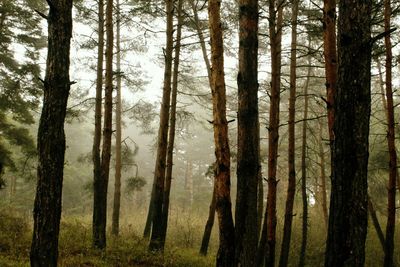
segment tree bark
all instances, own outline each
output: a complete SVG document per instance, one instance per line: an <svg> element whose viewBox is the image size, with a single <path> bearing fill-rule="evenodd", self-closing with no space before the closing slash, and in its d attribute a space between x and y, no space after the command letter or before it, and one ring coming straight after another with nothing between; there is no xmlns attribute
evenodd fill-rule
<svg viewBox="0 0 400 267"><path fill-rule="evenodd" d="M367 231L368 213L367 177L368 163L368 146L369 124L371 105L370 78L371 60L371 1L358 1L341 0L339 6L338 35L338 80L334 106L335 117L334 122L334 131L335 137L332 150L332 184L328 233L325 267L356 266L364 266L365 256L365 240Z"/></svg>
<svg viewBox="0 0 400 267"><path fill-rule="evenodd" d="M305 259L307 243L308 229L308 207L307 184L307 131L308 109L309 102L308 93L308 88L311 75L311 56L309 53L309 60L308 64L309 66L306 81L304 88L304 111L303 115L302 136L301 174L301 186L302 208L302 238L300 252L299 267L305 266Z"/></svg>
<svg viewBox="0 0 400 267"><path fill-rule="evenodd" d="M323 138L322 134L323 130L323 125L320 119L319 122L319 143L318 141L319 149L320 164L321 176L320 175L321 183L321 190L322 210L324 218L326 229L328 229L328 213L327 196L326 181L325 160L325 154L323 146Z"/></svg>
<svg viewBox="0 0 400 267"><path fill-rule="evenodd" d="M226 117L226 94L224 74L223 37L220 16L220 8L221 0L210 0L208 7L210 35L211 37L211 52L212 74L211 84L213 103L213 122L215 147L216 165L215 188L216 186L216 206L219 224L219 238L220 242L216 262L216 266L232 266L234 261L235 246L234 243L234 228L231 208L230 185L230 152L228 136L228 123Z"/></svg>
<svg viewBox="0 0 400 267"><path fill-rule="evenodd" d="M394 237L396 218L396 189L397 167L397 159L395 143L395 133L394 110L393 98L392 81L392 47L390 34L386 34L385 37L386 64L385 62L386 73L385 82L386 87L387 119L388 124L387 137L390 161L389 159L389 170L388 193L388 213L386 229L384 267L390 267L394 266L393 258L394 248ZM387 33L390 30L391 2L390 0L384 0L384 22L385 26L384 28Z"/></svg>
<svg viewBox="0 0 400 267"><path fill-rule="evenodd" d="M43 107L39 124L37 146L38 151L37 188L34 206L34 228L30 256L31 266L37 267L44 266L57 266L58 252L58 240L61 212L62 190L65 149L65 143L64 124L69 93L71 84L69 76L70 56L70 41L72 34L72 0L61 0L59 1L49 1L48 28L48 49L44 87Z"/></svg>
<svg viewBox="0 0 400 267"><path fill-rule="evenodd" d="M116 76L117 88L115 116L116 124L115 151L115 170L114 193L113 209L112 220L112 234L118 237L119 231L120 212L121 192L121 169L122 165L121 160L122 130L121 123L122 108L121 85L121 60L120 37L120 7L119 0L116 0L116 14L117 12L116 21L116 51L116 69L117 67Z"/></svg>
<svg viewBox="0 0 400 267"><path fill-rule="evenodd" d="M269 29L271 53L271 79L270 102L270 107L268 133L269 150L268 153L268 182L267 205L265 212L264 219L263 231L260 242L258 257L258 265L262 264L264 257L266 266L271 267L275 266L276 227L277 218L276 217L276 190L278 181L276 180L278 152L279 132L279 116L280 94L281 70L281 43L282 35L283 13L283 0L277 1L269 1L269 12L270 20Z"/></svg>
<svg viewBox="0 0 400 267"><path fill-rule="evenodd" d="M207 221L205 227L201 244L200 253L201 255L206 256L207 254L209 243L210 238L215 218L216 204L216 202L215 185L213 191L212 195L212 199L211 203L209 207L209 213Z"/></svg>
<svg viewBox="0 0 400 267"><path fill-rule="evenodd" d="M161 235L161 246L164 247L167 232L168 218L171 186L173 165L173 154L175 139L176 114L177 98L178 84L178 80L180 57L181 40L183 19L182 10L183 0L178 0L178 4L177 13L178 21L176 38L175 47L175 53L173 70L172 87L172 91L170 113L170 121L168 142L167 153L167 168L166 172L163 204L162 217L162 227L163 227Z"/></svg>
<svg viewBox="0 0 400 267"><path fill-rule="evenodd" d="M168 140L168 127L170 107L171 89L171 80L173 44L173 12L174 14L173 0L166 0L166 13L167 17L166 40L165 58L164 81L162 102L160 112L160 123L158 135L157 155L154 174L154 207L153 211L151 241L150 239L149 249L153 251L161 250L163 249L161 240L162 236L162 221L163 199L165 183L166 160Z"/></svg>
<svg viewBox="0 0 400 267"><path fill-rule="evenodd" d="M237 178L237 193L235 215L235 265L246 266L254 266L256 261L256 249L258 244L257 195L259 176L259 153L258 82L258 0L239 0L239 72L237 77L238 91L238 110L237 115L238 119Z"/></svg>
<svg viewBox="0 0 400 267"><path fill-rule="evenodd" d="M283 234L279 264L280 267L285 267L288 265L288 261L290 246L292 228L294 200L296 191L296 180L295 157L295 116L296 94L296 87L297 47L297 21L299 0L293 0L292 3L291 28L292 29L291 36L290 74L290 86L289 109L289 136L288 159L288 180L287 197L286 201Z"/></svg>
<svg viewBox="0 0 400 267"><path fill-rule="evenodd" d="M106 64L104 108L104 117L103 138L101 160L101 172L100 179L94 181L94 195L93 218L93 246L98 249L105 249L106 245L106 235L107 213L107 197L111 152L112 126L112 112L113 70L113 22L112 18L113 12L113 0L108 0L106 7Z"/></svg>
<svg viewBox="0 0 400 267"><path fill-rule="evenodd" d="M98 7L98 41L97 68L95 106L95 121L94 138L92 150L92 155L94 180L93 185L94 192L93 207L98 199L96 188L97 184L101 179L101 157L100 150L101 138L102 116L102 101L103 79L104 46L104 0L99 0ZM93 238L98 235L97 232L98 230L95 224L95 212L93 209L92 228L93 233ZM94 239L93 244L94 246Z"/></svg>
<svg viewBox="0 0 400 267"><path fill-rule="evenodd" d="M332 146L334 137L333 127L334 119L334 95L336 90L337 82L337 61L336 38L336 0L324 0L323 21L323 30L324 52L325 67L326 85L327 96L326 103L327 101L328 123L330 145Z"/></svg>

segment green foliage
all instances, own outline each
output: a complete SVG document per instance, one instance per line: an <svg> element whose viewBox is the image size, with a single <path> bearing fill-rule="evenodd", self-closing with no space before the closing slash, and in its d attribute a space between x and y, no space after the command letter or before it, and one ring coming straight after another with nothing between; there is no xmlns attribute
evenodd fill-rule
<svg viewBox="0 0 400 267"><path fill-rule="evenodd" d="M141 191L144 186L146 185L146 181L144 177L140 177L140 176L138 177L129 177L126 181L126 193L128 194L132 194L137 191Z"/></svg>

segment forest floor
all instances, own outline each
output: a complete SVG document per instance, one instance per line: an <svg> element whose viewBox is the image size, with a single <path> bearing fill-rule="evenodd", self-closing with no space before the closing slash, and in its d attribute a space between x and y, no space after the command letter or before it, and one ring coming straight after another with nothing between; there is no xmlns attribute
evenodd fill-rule
<svg viewBox="0 0 400 267"><path fill-rule="evenodd" d="M199 256L198 249L193 248L178 246L172 242L167 243L164 253L152 253L147 250L147 241L139 237L137 233L131 227L123 228L119 237L108 236L107 245L107 249L104 251L95 250L91 248L91 228L87 218L68 217L63 219L60 227L59 250L59 262L58 266L63 267L122 267L129 266L136 267L187 266L199 267L208 266L214 266L215 252L206 257ZM32 228L27 219L22 217L14 212L0 210L0 267L21 267L30 266L29 261L29 253L32 234Z"/></svg>

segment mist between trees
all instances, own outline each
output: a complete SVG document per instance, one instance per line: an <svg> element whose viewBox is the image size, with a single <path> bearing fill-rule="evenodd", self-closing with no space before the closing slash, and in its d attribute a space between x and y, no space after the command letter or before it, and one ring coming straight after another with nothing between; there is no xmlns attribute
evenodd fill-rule
<svg viewBox="0 0 400 267"><path fill-rule="evenodd" d="M158 1L125 0L71 1L5 0L0 3L0 223L0 266L328 266L398 266L400 261L396 194L400 186L397 163L399 82L398 1L299 0L172 0Z"/></svg>

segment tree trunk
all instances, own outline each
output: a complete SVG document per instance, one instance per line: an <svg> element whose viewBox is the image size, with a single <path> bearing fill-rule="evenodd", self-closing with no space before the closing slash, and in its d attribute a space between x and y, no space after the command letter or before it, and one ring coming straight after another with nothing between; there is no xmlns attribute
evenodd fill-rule
<svg viewBox="0 0 400 267"><path fill-rule="evenodd" d="M249 1L239 0L239 70L237 78L238 90L238 110L237 115L238 119L237 168L237 193L235 215L235 265L246 266L254 266L256 261L256 256L258 241L257 198L257 192L259 177L259 160L258 91L258 0L251 0Z"/></svg>
<svg viewBox="0 0 400 267"><path fill-rule="evenodd" d="M290 77L290 87L289 110L289 136L288 159L288 180L287 197L286 201L283 234L279 264L280 267L285 267L288 265L288 261L290 246L292 228L294 199L296 191L296 180L295 157L295 115L296 93L296 87L297 47L297 21L299 0L293 0L292 3L291 28L292 29L291 36Z"/></svg>
<svg viewBox="0 0 400 267"><path fill-rule="evenodd" d="M71 82L69 78L70 52L70 41L72 34L72 0L61 0L59 1L49 1L48 28L48 49L44 87L43 107L39 124L37 145L38 153L38 175L37 188L34 206L34 225L32 242L30 254L31 266L37 267L46 266L57 266L58 252L58 240L61 212L62 190L65 147L64 123Z"/></svg>
<svg viewBox="0 0 400 267"><path fill-rule="evenodd" d="M326 103L327 101L328 123L330 145L332 146L334 137L333 127L334 119L334 95L336 90L337 78L337 61L336 38L336 0L324 0L323 21L323 29L324 51L325 68L326 84L327 96Z"/></svg>
<svg viewBox="0 0 400 267"><path fill-rule="evenodd" d="M379 239L382 246L383 252L385 249L385 238L381 227L378 219L376 213L373 203L370 196L368 196L368 207L369 213L371 217L373 224L374 227L377 233L377 235Z"/></svg>
<svg viewBox="0 0 400 267"><path fill-rule="evenodd" d="M392 46L390 37L390 33L385 36L386 66L386 78L385 82L386 86L387 118L388 126L388 132L387 137L390 161L389 159L389 170L388 193L388 213L386 229L384 267L390 267L394 266L393 260L394 244L394 237L396 218L396 188L397 166L397 159L395 143L395 133L394 110L393 98L392 81ZM384 12L385 30L387 33L390 29L391 3L391 0L384 0Z"/></svg>
<svg viewBox="0 0 400 267"><path fill-rule="evenodd" d="M306 161L307 153L307 131L308 109L308 105L309 101L308 94L308 88L311 75L311 57L309 52L309 60L308 64L309 66L306 81L304 88L304 111L303 115L302 136L301 174L301 184L302 206L302 237L299 263L299 267L305 266L305 257L307 244L308 228L308 208L307 185L307 159ZM310 41L309 44L310 47Z"/></svg>
<svg viewBox="0 0 400 267"><path fill-rule="evenodd" d="M230 185L230 152L228 136L228 123L226 117L226 94L224 74L223 41L222 30L222 26L220 18L220 8L221 0L210 0L208 6L209 24L211 40L212 86L213 108L213 122L215 147L216 165L215 188L216 186L216 206L219 224L219 237L220 241L216 264L218 266L232 266L234 261L235 246L234 243L234 226L231 208Z"/></svg>
<svg viewBox="0 0 400 267"><path fill-rule="evenodd" d="M334 129L335 137L332 152L332 184L328 233L325 264L326 267L351 266L364 266L365 256L365 240L367 231L368 213L367 177L368 163L368 146L369 124L371 105L370 80L371 76L371 1L353 1L341 0L339 6L338 41L338 80L334 106L335 117L334 122Z"/></svg>
<svg viewBox="0 0 400 267"><path fill-rule="evenodd" d="M113 0L108 0L106 7L106 63L105 86L104 118L103 137L101 161L101 171L100 180L95 180L94 189L93 225L94 229L93 238L93 247L100 249L105 249L106 245L106 235L107 213L107 197L111 152L112 126L112 118L113 110L112 112L113 70L113 23L112 19L113 11Z"/></svg>
<svg viewBox="0 0 400 267"><path fill-rule="evenodd" d="M97 71L96 83L95 112L95 122L94 137L92 151L93 171L94 177L93 188L94 192L93 207L95 207L98 200L98 193L99 193L96 189L98 185L101 180L101 163L100 150L101 138L102 116L102 101L103 79L104 46L104 0L99 0L98 7L98 38ZM93 245L95 244L94 240L98 233L99 230L96 225L97 218L94 217L98 215L93 208L92 228L93 240Z"/></svg>
<svg viewBox="0 0 400 267"><path fill-rule="evenodd" d="M263 233L260 240L259 257L258 262L261 264L263 260L260 258L264 257L266 262L266 266L271 267L275 266L276 227L277 218L276 217L276 190L278 181L276 180L278 152L279 130L279 116L280 94L281 70L281 43L282 35L283 13L283 0L277 1L270 0L269 3L269 10L270 20L269 29L271 52L271 80L270 103L269 125L268 128L269 133L268 136L269 147L268 156L268 182L267 205L265 212L263 230L267 233Z"/></svg>
<svg viewBox="0 0 400 267"><path fill-rule="evenodd" d="M215 185L213 191L212 195L212 199L211 203L209 207L209 213L207 221L205 227L201 244L200 253L201 255L206 256L207 254L209 243L210 238L214 222L215 216L216 206L216 202Z"/></svg>
<svg viewBox="0 0 400 267"><path fill-rule="evenodd" d="M121 169L122 165L121 160L122 131L121 122L122 107L121 88L121 60L120 37L120 7L119 0L116 0L117 15L116 28L117 26L116 41L116 58L117 78L116 76L117 86L116 106L115 115L116 122L115 155L115 172L114 195L113 209L112 220L112 234L118 237L119 231L120 212L121 190Z"/></svg>
<svg viewBox="0 0 400 267"><path fill-rule="evenodd" d="M162 220L163 200L165 179L166 163L168 130L169 114L170 107L171 87L172 56L173 48L173 15L174 9L173 4L173 0L165 0L167 20L166 39L165 63L163 93L162 102L160 112L160 125L158 135L158 139L157 154L154 175L154 207L153 211L151 241L150 239L149 249L153 251L161 250L163 249L161 240L162 236Z"/></svg>
<svg viewBox="0 0 400 267"><path fill-rule="evenodd" d="M178 79L180 58L181 36L183 20L182 11L183 0L178 0L178 4L177 13L178 21L176 38L175 49L175 53L173 71L171 104L169 134L168 140L167 155L167 168L166 172L163 204L162 217L162 227L163 227L161 235L161 246L164 247L167 232L168 218L171 186L173 165L173 155L175 135L176 117L177 96L178 86Z"/></svg>
<svg viewBox="0 0 400 267"><path fill-rule="evenodd" d="M321 177L320 175L321 181L321 188L322 210L324 218L326 229L328 229L328 214L327 195L326 182L325 161L325 154L323 146L323 138L322 134L323 130L323 125L320 119L319 122L319 143L318 141L319 149L320 163Z"/></svg>

